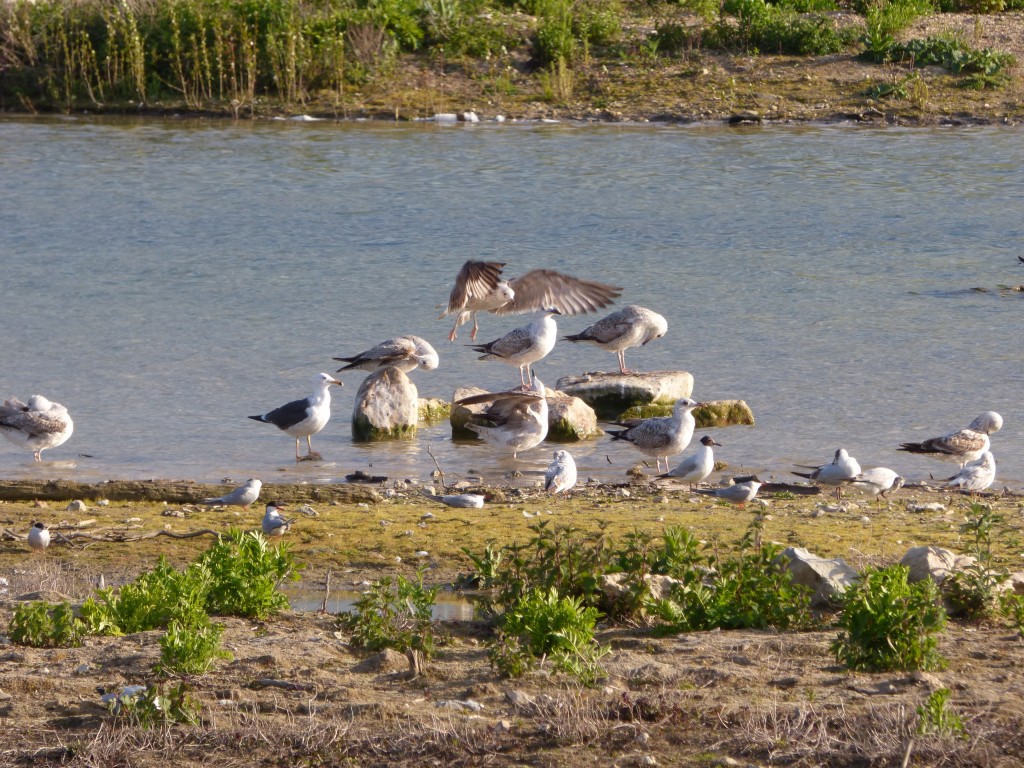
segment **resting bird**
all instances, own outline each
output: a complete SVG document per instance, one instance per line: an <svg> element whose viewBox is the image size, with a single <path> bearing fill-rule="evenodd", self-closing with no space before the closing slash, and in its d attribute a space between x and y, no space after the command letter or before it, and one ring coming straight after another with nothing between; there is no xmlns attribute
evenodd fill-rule
<svg viewBox="0 0 1024 768"><path fill-rule="evenodd" d="M258 499L262 486L262 481L258 479L249 479L243 485L220 497L204 499L202 503L208 505L235 505L247 508Z"/></svg>
<svg viewBox="0 0 1024 768"><path fill-rule="evenodd" d="M886 492L899 490L904 485L904 479L893 470L883 467L878 467L862 472L854 477L851 483L851 487L867 491L873 495L885 498Z"/></svg>
<svg viewBox="0 0 1024 768"><path fill-rule="evenodd" d="M281 536L289 531L293 518L286 519L282 517L279 510L283 509L284 505L272 501L267 503L265 514L261 522L262 532L267 536Z"/></svg>
<svg viewBox="0 0 1024 768"><path fill-rule="evenodd" d="M419 367L425 370L435 370L439 364L438 354L432 346L422 338L410 335L398 337L381 342L372 348L352 357L335 357L334 360L349 363L338 370L340 372L356 369L374 372L394 367L408 373Z"/></svg>
<svg viewBox="0 0 1024 768"><path fill-rule="evenodd" d="M50 534L46 525L41 522L35 522L29 530L27 537L27 542L31 549L35 551L41 551L46 549L50 543Z"/></svg>
<svg viewBox="0 0 1024 768"><path fill-rule="evenodd" d="M995 479L996 469L996 464L993 454L989 451L985 451L980 458L963 466L958 474L947 483L947 487L959 487L965 491L969 491L972 498L979 492L985 490L992 485Z"/></svg>
<svg viewBox="0 0 1024 768"><path fill-rule="evenodd" d="M643 453L656 458L656 471L661 471L661 459L665 459L665 470L668 471L668 457L681 453L688 445L692 437L695 426L692 410L704 404L688 398L680 398L674 404L672 416L630 420L618 425L628 427L624 430L608 432L614 440L624 440L631 443Z"/></svg>
<svg viewBox="0 0 1024 768"><path fill-rule="evenodd" d="M846 450L841 448L837 450L831 463L815 467L803 465L797 465L814 471L807 473L793 471L795 475L811 479L822 485L833 486L836 491L836 499L841 498L843 485L852 482L855 477L861 473L861 468L856 459L850 456Z"/></svg>
<svg viewBox="0 0 1024 768"><path fill-rule="evenodd" d="M0 408L0 430L8 440L17 445L33 451L34 461L41 461L41 454L43 450L60 446L70 438L75 427L66 407L58 403L52 402L42 395L32 395L26 404L15 397L4 401Z"/></svg>
<svg viewBox="0 0 1024 768"><path fill-rule="evenodd" d="M709 476L714 468L714 459L712 446L722 446L710 436L706 435L700 441L701 445L693 455L687 458L669 472L658 477L662 479L671 478L680 482L689 483L692 490L701 482Z"/></svg>
<svg viewBox="0 0 1024 768"><path fill-rule="evenodd" d="M534 375L532 388L526 392L514 391L475 395L455 401L455 405L470 405L490 402L490 406L481 414L475 415L465 426L490 444L504 450L510 450L516 459L518 452L530 449L540 444L548 433L548 407L543 383Z"/></svg>
<svg viewBox="0 0 1024 768"><path fill-rule="evenodd" d="M432 493L427 489L423 489L422 494L426 497L436 502L455 508L483 508L485 500L484 495L473 494L437 495Z"/></svg>
<svg viewBox="0 0 1024 768"><path fill-rule="evenodd" d="M573 342L593 342L605 349L616 354L622 375L636 373L626 368L624 356L625 349L641 346L664 335L667 330L667 322L664 317L648 309L634 305L630 305L607 316L577 334L563 337L566 340Z"/></svg>
<svg viewBox="0 0 1024 768"><path fill-rule="evenodd" d="M552 494L556 494L566 492L573 488L577 481L577 469L574 459L567 450L556 450L553 454L553 460L549 465L545 474L545 491Z"/></svg>
<svg viewBox="0 0 1024 768"><path fill-rule="evenodd" d="M320 373L316 379L316 389L313 394L303 399L290 402L262 415L251 416L247 418L274 425L295 438L296 461L309 460L320 460L322 456L313 452L311 446L311 436L322 430L329 420L331 398L329 389L331 385L343 386L342 382L335 379L327 373ZM303 436L307 441L307 456L299 458L299 441Z"/></svg>
<svg viewBox="0 0 1024 768"><path fill-rule="evenodd" d="M742 509L748 501L754 500L758 491L763 484L758 478L754 477L748 480L715 489L696 489L698 493L715 496L717 498L725 500L735 504Z"/></svg>
<svg viewBox="0 0 1024 768"><path fill-rule="evenodd" d="M621 293L621 288L577 278L547 269L536 269L509 281L501 280L501 274L505 263L497 262L467 261L459 271L446 308L439 318L456 314L456 321L447 339L456 340L459 326L472 319L471 340L475 340L478 331L477 312L486 311L501 315L527 313L550 307L556 308L562 315L575 315L595 311L611 304Z"/></svg>
<svg viewBox="0 0 1024 768"><path fill-rule="evenodd" d="M989 435L999 430L1004 425L1001 415L993 411L987 411L975 418L967 428L938 437L915 443L903 443L898 450L929 455L958 462L962 466L969 462L978 460L990 447Z"/></svg>
<svg viewBox="0 0 1024 768"><path fill-rule="evenodd" d="M557 339L557 325L552 315L559 314L557 309L545 310L542 317L526 326L516 328L498 339L483 345L472 346L474 350L482 353L479 360L499 360L509 365L519 367L521 376L521 384L524 389L529 388L530 374L530 365L546 357L552 351Z"/></svg>

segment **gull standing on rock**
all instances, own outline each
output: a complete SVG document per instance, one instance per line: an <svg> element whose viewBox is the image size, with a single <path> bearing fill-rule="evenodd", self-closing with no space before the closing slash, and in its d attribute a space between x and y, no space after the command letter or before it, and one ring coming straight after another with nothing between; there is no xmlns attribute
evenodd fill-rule
<svg viewBox="0 0 1024 768"><path fill-rule="evenodd" d="M930 455L934 457L954 460L963 467L966 463L976 461L991 448L989 435L999 430L1004 425L1001 415L993 411L986 411L973 420L967 428L938 437L915 443L903 443L898 450L914 453Z"/></svg>
<svg viewBox="0 0 1024 768"><path fill-rule="evenodd" d="M556 450L553 454L553 460L546 470L545 477L545 491L552 494L556 494L569 491L577 483L577 470L575 462L570 453L565 450Z"/></svg>
<svg viewBox="0 0 1024 768"><path fill-rule="evenodd" d="M322 430L329 420L331 399L329 387L333 385L343 386L342 382L325 373L320 373L316 379L316 389L313 394L303 399L290 402L262 415L250 416L248 418L273 425L295 438L296 461L309 460L321 460L321 455L313 452L311 446L311 436ZM299 458L299 441L303 436L307 441L307 456Z"/></svg>
<svg viewBox="0 0 1024 768"><path fill-rule="evenodd" d="M822 485L833 486L836 491L836 498L840 500L842 493L842 486L853 481L855 477L861 474L861 468L856 459L850 456L846 450L841 448L837 450L831 463L815 467L804 465L797 465L814 471L807 473L793 471L795 475L811 479Z"/></svg>
<svg viewBox="0 0 1024 768"><path fill-rule="evenodd" d="M530 373L530 365L546 357L553 349L557 339L557 326L553 316L560 313L557 309L547 309L539 319L528 325L514 329L500 338L486 344L473 346L474 351L484 353L477 359L484 360L499 360L511 366L517 366L520 370L522 386L524 390L529 389Z"/></svg>
<svg viewBox="0 0 1024 768"><path fill-rule="evenodd" d="M285 506L273 501L272 501L267 503L264 517L262 518L261 525L264 535L269 536L281 536L289 531L293 518L286 519L281 516L280 511Z"/></svg>
<svg viewBox="0 0 1024 768"><path fill-rule="evenodd" d="M464 426L477 434L488 443L503 450L511 450L514 460L519 452L535 447L543 441L548 431L548 407L543 383L534 375L532 388L527 391L513 391L475 395L455 401L455 405L469 405L491 402L490 406L481 414L476 415Z"/></svg>
<svg viewBox="0 0 1024 768"><path fill-rule="evenodd" d="M340 372L356 369L372 372L377 372L394 366L406 374L416 369L433 370L439 366L439 355L430 344L420 337L409 335L383 341L370 349L351 357L335 357L334 360L349 363L338 370Z"/></svg>
<svg viewBox="0 0 1024 768"><path fill-rule="evenodd" d="M536 269L509 281L502 280L501 275L505 262L466 261L458 274L447 307L438 319L456 314L456 321L448 337L449 341L456 340L458 327L472 318L473 324L470 340L475 340L478 330L476 312L487 311L499 315L528 313L549 307L557 308L562 315L575 315L595 311L611 304L621 293L621 288L578 278L547 269Z"/></svg>
<svg viewBox="0 0 1024 768"><path fill-rule="evenodd" d="M630 420L618 424L627 428L620 431L610 431L613 440L624 440L630 442L643 453L656 458L656 471L661 471L661 458L665 459L665 470L668 471L668 458L682 452L690 442L695 428L695 421L691 411L704 404L688 398L680 398L674 404L672 416Z"/></svg>
<svg viewBox="0 0 1024 768"><path fill-rule="evenodd" d="M698 493L714 496L735 504L741 508L748 502L754 499L758 491L763 484L756 476L745 481L715 489L696 489Z"/></svg>
<svg viewBox="0 0 1024 768"><path fill-rule="evenodd" d="M969 491L972 498L979 492L983 491L990 487L995 480L996 464L993 454L989 451L985 451L980 458L963 466L960 472L947 483L947 487L959 486L965 491Z"/></svg>
<svg viewBox="0 0 1024 768"><path fill-rule="evenodd" d="M636 373L625 367L624 353L627 348L642 346L655 339L662 337L667 332L667 321L663 316L648 309L634 305L629 305L596 322L578 334L562 337L566 340L573 342L593 342L608 351L616 353L621 374Z"/></svg>
<svg viewBox="0 0 1024 768"><path fill-rule="evenodd" d="M247 508L258 499L262 486L262 481L254 478L246 481L243 485L220 497L203 499L202 503L208 505L235 505Z"/></svg>
<svg viewBox="0 0 1024 768"><path fill-rule="evenodd" d="M35 551L41 551L46 549L50 543L50 534L46 525L41 522L35 522L29 530L27 538L27 542L31 549Z"/></svg>
<svg viewBox="0 0 1024 768"><path fill-rule="evenodd" d="M35 461L41 461L41 454L43 450L60 446L70 438L75 427L66 407L58 403L53 402L41 395L32 395L26 404L15 397L4 401L0 408L0 430L8 440L17 445L33 451Z"/></svg>
<svg viewBox="0 0 1024 768"><path fill-rule="evenodd" d="M710 475L714 468L714 459L712 446L722 446L709 435L705 435L700 441L701 445L693 455L684 460L668 473L657 476L661 478L671 478L684 483L689 483L691 490Z"/></svg>

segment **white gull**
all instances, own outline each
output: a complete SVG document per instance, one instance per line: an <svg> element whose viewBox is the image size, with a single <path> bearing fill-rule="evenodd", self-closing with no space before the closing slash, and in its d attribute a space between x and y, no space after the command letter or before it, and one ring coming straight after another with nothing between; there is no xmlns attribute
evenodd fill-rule
<svg viewBox="0 0 1024 768"><path fill-rule="evenodd" d="M338 372L357 369L375 372L394 367L408 373L419 367L425 370L435 370L439 364L439 357L433 346L419 336L407 335L383 341L371 348L352 357L335 357L334 360L349 363L338 370Z"/></svg>
<svg viewBox="0 0 1024 768"><path fill-rule="evenodd" d="M478 359L483 360L499 360L520 369L522 388L527 389L530 378L530 365L546 357L554 348L557 338L557 325L553 317L559 310L545 310L543 316L526 326L520 327L489 343L472 346L475 351L483 353Z"/></svg>
<svg viewBox="0 0 1024 768"><path fill-rule="evenodd" d="M969 491L972 497L991 486L995 479L996 469L996 464L993 454L989 451L985 451L980 458L964 465L958 474L947 483L947 487L959 487L965 491Z"/></svg>
<svg viewBox="0 0 1024 768"><path fill-rule="evenodd" d="M330 404L331 398L329 387L333 385L342 386L342 383L326 373L320 373L316 378L316 388L313 394L305 398L288 403L264 414L247 417L257 421L272 424L295 438L296 461L305 460L319 460L321 456L311 450L311 436L321 431L330 419ZM299 441L303 436L307 441L307 456L299 458Z"/></svg>
<svg viewBox="0 0 1024 768"><path fill-rule="evenodd" d="M674 468L665 474L658 476L660 478L671 478L680 482L689 483L692 489L710 475L714 467L714 459L712 446L721 446L709 434L701 438L700 445L695 453L681 462Z"/></svg>
<svg viewBox="0 0 1024 768"><path fill-rule="evenodd" d="M569 491L577 483L577 469L574 459L567 450L555 450L553 454L553 460L549 465L545 473L545 491L552 494L556 494Z"/></svg>
<svg viewBox="0 0 1024 768"><path fill-rule="evenodd" d="M58 403L53 402L41 395L32 395L26 404L15 397L4 401L0 408L0 429L6 438L16 445L32 450L35 461L41 461L41 451L62 445L72 436L74 425L66 407Z"/></svg>
<svg viewBox="0 0 1024 768"><path fill-rule="evenodd" d="M472 319L471 340L475 340L478 329L476 312L486 311L501 315L527 313L550 307L556 308L564 315L575 315L595 311L611 304L621 293L621 288L578 278L547 269L531 270L520 277L505 281L500 277L505 263L497 262L467 261L459 271L446 308L439 318L456 314L456 321L448 337L451 342L456 339L459 326Z"/></svg>
<svg viewBox="0 0 1024 768"><path fill-rule="evenodd" d="M904 478L894 471L885 467L877 467L862 472L854 477L851 483L851 487L869 492L872 495L884 498L887 491L898 491L904 485Z"/></svg>
<svg viewBox="0 0 1024 768"><path fill-rule="evenodd" d="M836 490L836 497L841 499L842 491L842 486L852 482L855 477L861 473L861 468L857 460L849 455L846 449L840 448L835 453L833 462L818 466L797 465L814 471L807 473L794 471L793 474L813 480L822 485L833 486Z"/></svg>
<svg viewBox="0 0 1024 768"><path fill-rule="evenodd" d="M643 307L630 305L603 318L577 334L562 337L566 340L573 342L592 342L609 351L616 353L621 374L635 373L626 368L624 354L626 349L641 346L664 335L667 330L667 322L663 316Z"/></svg>
<svg viewBox="0 0 1024 768"><path fill-rule="evenodd" d="M455 401L456 405L471 405L488 402L492 404L481 414L475 415L465 427L477 434L488 443L503 450L511 450L515 459L519 452L538 446L548 433L548 408L543 383L534 375L532 388L527 391L513 391L475 395Z"/></svg>
<svg viewBox="0 0 1024 768"><path fill-rule="evenodd" d="M664 457L666 472L668 468L668 457L681 453L688 445L692 437L695 426L692 410L704 404L688 398L680 398L674 403L672 416L629 420L618 424L627 428L620 431L610 431L613 440L624 440L631 443L643 453L656 458L656 470L661 472L661 461Z"/></svg>
<svg viewBox="0 0 1024 768"><path fill-rule="evenodd" d="M757 477L745 481L715 489L696 489L698 493L714 496L735 504L742 508L748 502L754 499L757 493L763 484Z"/></svg>

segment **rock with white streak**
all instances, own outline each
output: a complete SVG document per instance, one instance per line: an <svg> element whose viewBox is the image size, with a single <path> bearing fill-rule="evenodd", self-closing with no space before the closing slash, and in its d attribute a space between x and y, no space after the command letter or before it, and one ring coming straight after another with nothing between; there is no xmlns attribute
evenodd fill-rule
<svg viewBox="0 0 1024 768"><path fill-rule="evenodd" d="M858 577L857 571L840 558L829 559L817 557L804 548L789 547L782 552L780 556L786 558L786 568L794 584L806 587L814 591L810 603L815 607L822 607L835 603L835 598L857 581Z"/></svg>

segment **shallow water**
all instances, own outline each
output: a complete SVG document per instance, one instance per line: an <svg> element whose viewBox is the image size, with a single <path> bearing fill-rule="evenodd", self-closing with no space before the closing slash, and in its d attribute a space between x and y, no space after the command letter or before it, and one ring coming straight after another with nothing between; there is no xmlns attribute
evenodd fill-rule
<svg viewBox="0 0 1024 768"><path fill-rule="evenodd" d="M0 118L0 234L4 327L0 395L44 393L69 407L76 422L75 436L36 467L28 454L0 441L0 472L4 477L245 479L331 481L358 469L381 475L426 478L434 467L427 446L450 476L543 470L552 446L527 451L517 465L481 444L451 443L446 424L423 429L415 441L369 445L352 444L348 420L361 374L345 374L329 426L313 440L325 463L294 465L292 438L245 418L309 393L316 373L337 368L330 357L353 354L391 336L414 332L432 341L442 356L438 371L412 374L422 396L449 397L461 383L502 389L519 383L515 368L474 359L465 329L454 346L444 341L450 323L435 319L461 264L469 258L507 261L509 276L545 266L623 286L622 303L640 303L668 317L668 335L626 356L633 368L690 370L698 399L745 398L754 410L757 427L719 430L717 455L732 465L788 479L793 463L822 463L843 445L866 466L887 465L910 478L951 475L952 466L895 451L897 445L961 427L987 408L1002 412L1007 424L994 438L999 484L1024 484L1022 294L994 290L1023 283L1024 144L1018 132L998 128L902 130L843 127L759 128L539 125L440 126L274 122L258 123ZM641 457L629 446L602 438L570 447L585 476L616 480ZM614 355L562 342L537 368L545 383L586 370L614 370ZM483 317L480 340L489 341L531 317ZM598 316L559 319L561 332L576 333Z"/></svg>
<svg viewBox="0 0 1024 768"><path fill-rule="evenodd" d="M475 609L474 602L464 595L441 590L437 595L431 607L432 620L447 621L472 621L475 617ZM319 611L323 605L323 592L312 589L286 589L291 609L300 612L308 612ZM363 594L356 590L332 590L328 596L326 607L327 612L333 614L353 612L355 605Z"/></svg>

